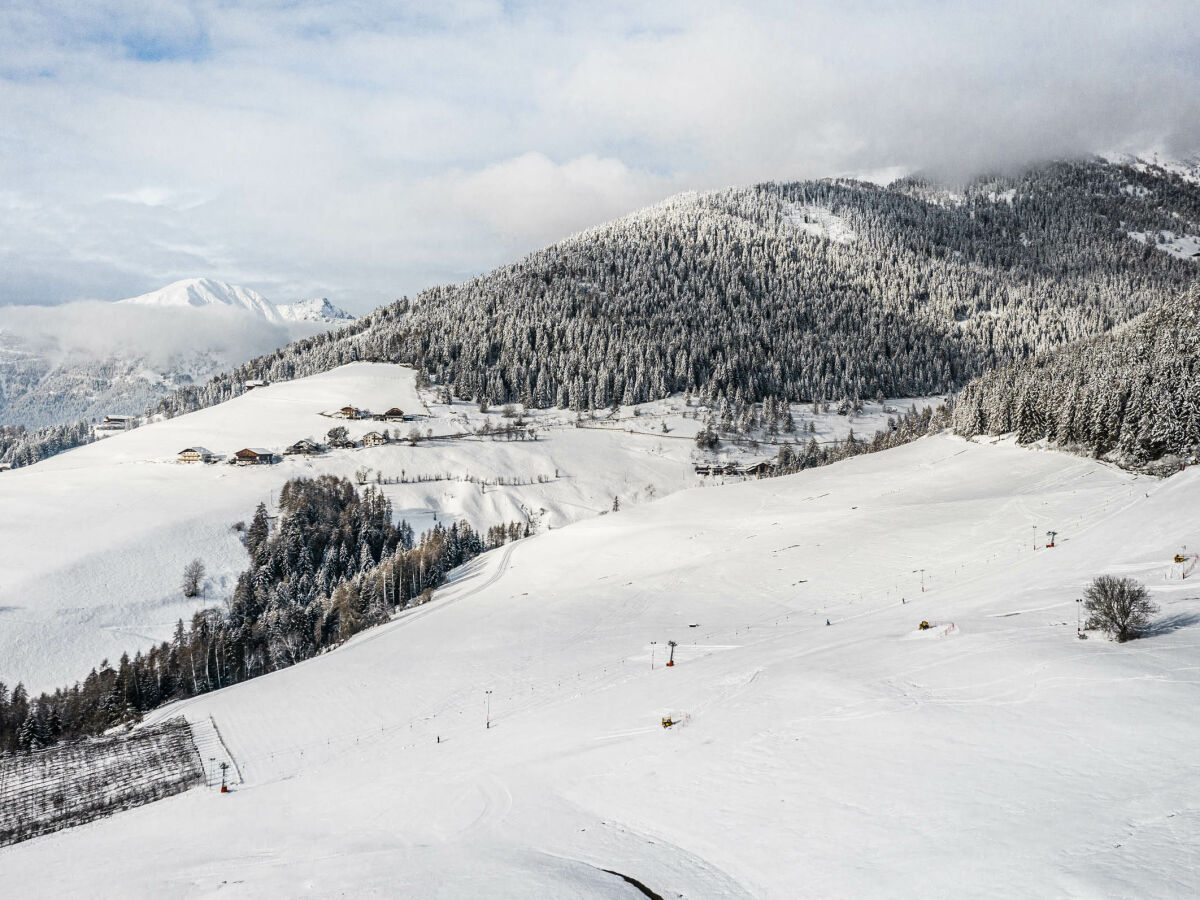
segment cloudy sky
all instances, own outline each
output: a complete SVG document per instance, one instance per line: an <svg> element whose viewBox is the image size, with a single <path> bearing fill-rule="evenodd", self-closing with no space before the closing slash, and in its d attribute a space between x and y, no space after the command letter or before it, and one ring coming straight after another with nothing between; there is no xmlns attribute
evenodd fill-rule
<svg viewBox="0 0 1200 900"><path fill-rule="evenodd" d="M945 2L569 2L302 0L251 3L94 0L65 4L14 0L0 24L0 306L133 296L179 278L203 275L253 287L276 301L323 294L356 313L431 284L468 277L570 233L682 190L905 166L955 173L1092 150L1159 150L1180 155L1200 148L1200 29L1194 0Z"/></svg>

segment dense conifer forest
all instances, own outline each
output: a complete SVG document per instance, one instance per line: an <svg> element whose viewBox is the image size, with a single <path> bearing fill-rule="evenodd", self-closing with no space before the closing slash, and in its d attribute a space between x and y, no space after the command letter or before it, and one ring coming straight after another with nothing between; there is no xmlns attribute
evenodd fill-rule
<svg viewBox="0 0 1200 900"><path fill-rule="evenodd" d="M31 431L20 425L0 425L0 462L15 468L29 465L68 449L91 442L95 437L92 425L84 420L73 424L49 426Z"/></svg>
<svg viewBox="0 0 1200 900"><path fill-rule="evenodd" d="M982 376L963 388L953 417L954 431L964 436L1015 432L1020 442L1044 440L1062 447L1110 457L1125 464L1141 465L1168 456L1191 457L1200 452L1200 283L1177 298L1104 335Z"/></svg>
<svg viewBox="0 0 1200 900"><path fill-rule="evenodd" d="M524 536L522 529L505 525L489 529L487 544L464 522L436 526L416 540L408 523L394 524L390 502L371 486L359 492L351 482L331 476L291 480L281 489L279 522L274 526L261 503L243 536L250 564L239 578L228 608L195 612L190 623L178 622L173 639L132 657L124 654L115 667L105 661L74 686L30 698L21 684L11 689L0 682L0 753L27 751L102 732L167 702L211 691L295 664L336 645L365 628L385 621L394 610L425 601L448 572L487 549Z"/></svg>
<svg viewBox="0 0 1200 900"><path fill-rule="evenodd" d="M413 363L461 398L585 409L650 400L690 390L702 399L807 401L817 398L924 395L953 391L985 371L1104 332L1184 290L1196 265L1129 236L1193 231L1200 220L1200 187L1174 175L1097 161L1046 165L1016 177L983 177L955 193L912 178L881 188L860 182L832 181L774 184L681 197L588 231L461 285L436 288L379 309L340 332L301 341L164 400L160 411L174 415L237 396L248 378L291 379L362 359Z"/></svg>

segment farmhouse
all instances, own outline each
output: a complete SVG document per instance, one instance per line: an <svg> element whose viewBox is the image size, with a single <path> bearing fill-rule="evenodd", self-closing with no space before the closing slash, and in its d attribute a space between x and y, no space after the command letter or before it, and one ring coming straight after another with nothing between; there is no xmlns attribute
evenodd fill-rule
<svg viewBox="0 0 1200 900"><path fill-rule="evenodd" d="M312 455L319 454L323 449L321 445L315 441L308 439L302 439L290 446L284 451L285 455Z"/></svg>
<svg viewBox="0 0 1200 900"><path fill-rule="evenodd" d="M366 434L362 439L363 445L369 447L383 445L389 443L389 439L383 434L377 431L373 431Z"/></svg>
<svg viewBox="0 0 1200 900"><path fill-rule="evenodd" d="M183 449L178 453L178 462L189 463L201 462L206 463L214 461L215 455L205 447L191 447Z"/></svg>
<svg viewBox="0 0 1200 900"><path fill-rule="evenodd" d="M96 430L104 430L108 431L125 430L136 426L137 417L126 415L106 415L101 422L96 425Z"/></svg>
<svg viewBox="0 0 1200 900"><path fill-rule="evenodd" d="M343 407L332 415L337 418L350 419L358 419L363 417L362 411L356 407L348 405Z"/></svg>
<svg viewBox="0 0 1200 900"><path fill-rule="evenodd" d="M405 420L403 410L397 407L393 407L384 413L374 416L374 420L381 421L397 422Z"/></svg>
<svg viewBox="0 0 1200 900"><path fill-rule="evenodd" d="M774 469L774 465L771 461L763 460L742 466L738 470L739 474L756 477L762 477L770 474Z"/></svg>
<svg viewBox="0 0 1200 900"><path fill-rule="evenodd" d="M235 453L235 460L238 465L253 465L270 464L274 462L274 455L272 451L260 448L245 448Z"/></svg>

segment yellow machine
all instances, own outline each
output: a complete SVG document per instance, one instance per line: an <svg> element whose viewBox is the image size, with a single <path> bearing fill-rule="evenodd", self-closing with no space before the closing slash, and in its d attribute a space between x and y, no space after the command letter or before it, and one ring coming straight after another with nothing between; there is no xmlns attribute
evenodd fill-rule
<svg viewBox="0 0 1200 900"><path fill-rule="evenodd" d="M923 621L918 626L919 630L928 630L933 626L927 621Z"/></svg>
<svg viewBox="0 0 1200 900"><path fill-rule="evenodd" d="M665 729L670 727L677 723L670 717L662 717L662 727Z"/></svg>
<svg viewBox="0 0 1200 900"><path fill-rule="evenodd" d="M1177 553L1174 557L1174 563L1182 563L1188 559L1185 555Z"/></svg>

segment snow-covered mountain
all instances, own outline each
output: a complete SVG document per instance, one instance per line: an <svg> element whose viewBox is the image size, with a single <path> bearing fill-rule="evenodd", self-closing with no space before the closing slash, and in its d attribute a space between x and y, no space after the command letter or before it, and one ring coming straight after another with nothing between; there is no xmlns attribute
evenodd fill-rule
<svg viewBox="0 0 1200 900"><path fill-rule="evenodd" d="M155 291L117 302L163 308L178 308L225 307L245 310L269 322L275 323L292 322L310 322L328 324L342 324L353 321L355 317L331 303L327 298L311 298L283 304L276 304L252 289L207 278L194 278L175 282Z"/></svg>
<svg viewBox="0 0 1200 900"><path fill-rule="evenodd" d="M236 395L245 379L275 380L319 372L352 359L415 360L459 396L583 409L646 401L685 391L730 401L921 395L954 391L980 373L1099 334L1178 295L1195 279L1200 263L1200 186L1160 166L1094 160L1048 164L1019 174L993 175L952 187L908 177L885 186L840 180L782 183L687 194L581 233L463 284L437 287L377 310L352 327L288 348L163 401L163 409L175 414Z"/></svg>
<svg viewBox="0 0 1200 900"><path fill-rule="evenodd" d="M254 290L206 278L179 281L152 292L112 303L86 302L54 308L0 307L0 424L19 424L31 428L117 414L139 414L175 390L206 380L253 357L353 320L352 316L325 300L307 300L277 306Z"/></svg>
<svg viewBox="0 0 1200 900"><path fill-rule="evenodd" d="M317 322L335 325L339 325L354 320L354 316L334 305L326 298L313 298L296 301L288 304L280 304L275 307L282 318L289 321L302 322Z"/></svg>
<svg viewBox="0 0 1200 900"><path fill-rule="evenodd" d="M175 282L155 291L119 301L119 303L171 309L183 308L226 307L245 310L269 322L278 323L284 320L277 307L259 293L251 289L205 278L194 278Z"/></svg>

